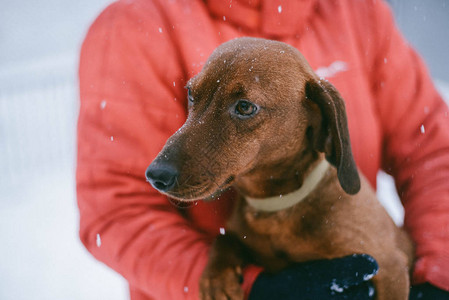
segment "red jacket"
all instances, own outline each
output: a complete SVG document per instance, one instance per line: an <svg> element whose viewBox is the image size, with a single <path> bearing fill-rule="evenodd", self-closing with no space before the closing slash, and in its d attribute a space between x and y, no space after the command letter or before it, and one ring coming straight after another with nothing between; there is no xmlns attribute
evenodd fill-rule
<svg viewBox="0 0 449 300"><path fill-rule="evenodd" d="M375 187L377 171L381 168L393 175L406 212L404 224L416 242L417 260L414 275L414 283L429 282L449 292L449 120L447 108L435 90L423 62L404 40L394 25L389 8L381 1L322 0L310 1L286 1L274 0L232 1L212 0L206 1L124 0L113 4L100 15L89 31L82 48L80 66L80 90L81 104L78 128L78 155L77 184L81 240L93 255L124 276L129 282L133 299L197 299L199 277L207 261L210 242L223 225L232 203L232 193L215 202L200 203L189 209L178 210L145 181L145 169L161 149L167 138L183 124L186 116L186 92L183 87L188 79L199 71L210 54L219 44L238 36L255 36L280 40L298 48L317 72L333 83L345 98L353 151L357 164ZM250 266L245 272L245 290L249 289L260 269Z"/></svg>

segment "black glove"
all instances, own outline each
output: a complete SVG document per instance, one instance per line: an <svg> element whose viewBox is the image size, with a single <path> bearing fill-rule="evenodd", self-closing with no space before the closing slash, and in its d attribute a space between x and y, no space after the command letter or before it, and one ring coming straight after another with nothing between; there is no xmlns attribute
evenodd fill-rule
<svg viewBox="0 0 449 300"><path fill-rule="evenodd" d="M369 299L374 299L375 291L373 284L370 280L378 271L378 264L370 255L358 254L330 260L323 260L300 263L274 274L263 272L257 277L249 296L249 300L271 300L273 299L294 300L354 299L360 300Z"/></svg>
<svg viewBox="0 0 449 300"><path fill-rule="evenodd" d="M411 287L409 299L412 300L449 300L449 292L440 289L428 283L417 285Z"/></svg>

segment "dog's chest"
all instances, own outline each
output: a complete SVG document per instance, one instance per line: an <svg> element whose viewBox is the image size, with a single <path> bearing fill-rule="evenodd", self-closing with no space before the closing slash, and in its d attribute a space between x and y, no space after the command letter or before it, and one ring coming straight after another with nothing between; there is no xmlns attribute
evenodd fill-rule
<svg viewBox="0 0 449 300"><path fill-rule="evenodd" d="M332 221L325 216L319 216L308 211L307 206L305 206L301 215L297 210L288 209L273 213L259 212L247 207L244 211L243 217L245 221L248 236L244 239L244 243L264 259L269 258L272 260L287 263L293 261L297 262L320 258L326 256L322 249L327 248L323 241L328 239L322 239L331 231L332 225Z"/></svg>

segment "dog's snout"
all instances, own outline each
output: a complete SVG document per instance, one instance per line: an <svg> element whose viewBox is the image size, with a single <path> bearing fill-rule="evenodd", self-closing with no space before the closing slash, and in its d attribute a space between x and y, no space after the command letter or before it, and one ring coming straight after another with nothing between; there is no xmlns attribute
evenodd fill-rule
<svg viewBox="0 0 449 300"><path fill-rule="evenodd" d="M176 168L168 164L151 164L146 171L146 178L154 188L162 192L167 192L173 189L175 185L178 176L178 172Z"/></svg>

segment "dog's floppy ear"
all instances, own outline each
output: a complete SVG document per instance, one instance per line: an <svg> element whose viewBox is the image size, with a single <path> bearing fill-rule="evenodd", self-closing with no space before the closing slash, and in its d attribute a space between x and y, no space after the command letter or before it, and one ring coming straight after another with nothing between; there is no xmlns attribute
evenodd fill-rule
<svg viewBox="0 0 449 300"><path fill-rule="evenodd" d="M344 102L340 95L333 85L324 80L317 81L313 79L306 82L305 89L306 98L317 104L321 112L322 118L321 124L313 130L313 145L317 151L325 153L327 160L337 168L338 177L340 184L346 193L351 194L356 194L360 189L360 179L352 153L350 141Z"/></svg>

